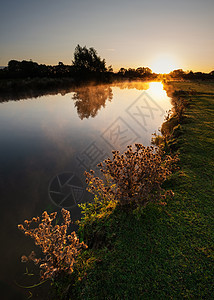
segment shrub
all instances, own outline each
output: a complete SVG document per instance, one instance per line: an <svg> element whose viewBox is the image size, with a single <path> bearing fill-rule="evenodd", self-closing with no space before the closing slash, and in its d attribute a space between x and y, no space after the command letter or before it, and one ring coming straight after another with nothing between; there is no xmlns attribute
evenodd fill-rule
<svg viewBox="0 0 214 300"><path fill-rule="evenodd" d="M128 150L123 154L118 151L112 151L113 155L112 159L109 158L97 166L101 168L100 170L104 176L104 180L94 176L94 171L85 172L86 177L86 181L88 184L88 191L96 195L102 199L111 198L111 200L117 201L121 206L133 204L136 207L143 206L152 201L161 201L165 198L167 193L161 187L162 183L166 180L167 176L171 173L171 166L174 159L169 156L165 156L161 155L160 150L152 146L146 147L140 144L135 144L135 150L133 150L132 146L127 146Z"/></svg>
<svg viewBox="0 0 214 300"><path fill-rule="evenodd" d="M169 139L172 133L174 127L178 125L178 119L176 115L172 115L171 117L162 124L161 131L162 135L167 139Z"/></svg>
<svg viewBox="0 0 214 300"><path fill-rule="evenodd" d="M192 94L192 92L188 92L180 90L178 91L174 91L172 95L172 99L173 111L174 115L177 117L178 121L178 123L182 122L182 121L184 117L184 113L185 109L188 105L188 96Z"/></svg>
<svg viewBox="0 0 214 300"><path fill-rule="evenodd" d="M63 272L69 273L73 273L73 267L77 256L82 249L87 247L84 243L80 243L77 237L75 232L73 232L69 235L67 235L67 229L71 222L70 216L70 212L62 208L63 223L60 225L55 224L53 227L52 223L56 217L57 213L56 212L49 214L45 211L43 212L41 222L39 217L33 218L30 221L26 220L24 221L24 225L18 225L18 228L24 232L26 236L29 236L35 240L35 244L39 246L46 257L42 258L37 258L33 250L29 256L22 256L22 262L26 262L31 259L35 264L39 266L41 270L40 274L42 280L50 278L54 279L55 277ZM34 228L30 228L33 222Z"/></svg>

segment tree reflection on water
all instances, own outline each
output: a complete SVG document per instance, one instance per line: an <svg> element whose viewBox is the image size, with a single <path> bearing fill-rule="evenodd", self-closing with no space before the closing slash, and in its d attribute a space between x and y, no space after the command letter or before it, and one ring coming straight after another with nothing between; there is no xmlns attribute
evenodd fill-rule
<svg viewBox="0 0 214 300"><path fill-rule="evenodd" d="M82 87L77 89L72 97L72 98L75 102L75 107L77 108L77 112L80 119L83 120L84 118L95 117L100 109L105 107L107 99L110 103L113 98L113 93L111 87L107 85L99 85L97 86L88 86Z"/></svg>

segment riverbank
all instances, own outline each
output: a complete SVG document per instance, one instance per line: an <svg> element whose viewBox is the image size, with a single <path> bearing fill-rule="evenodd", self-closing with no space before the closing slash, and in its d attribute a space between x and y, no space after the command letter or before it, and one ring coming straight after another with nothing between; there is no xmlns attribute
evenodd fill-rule
<svg viewBox="0 0 214 300"><path fill-rule="evenodd" d="M191 95L187 93L188 106L185 111L181 135L177 138L177 142L180 161L180 170L173 174L165 184L165 188L171 188L175 194L174 198L168 200L166 206L151 204L146 207L142 213L122 212L117 209L111 209L91 221L91 230L88 234L95 234L97 240L92 247L81 255L77 264L77 268L72 277L72 287L69 292L71 297L77 299L153 299L186 298L211 299L214 291L213 280L213 247L214 243L213 204L213 119L214 84L210 83L173 82L167 85L173 90L194 91ZM63 284L59 285L59 291L64 289L68 281Z"/></svg>

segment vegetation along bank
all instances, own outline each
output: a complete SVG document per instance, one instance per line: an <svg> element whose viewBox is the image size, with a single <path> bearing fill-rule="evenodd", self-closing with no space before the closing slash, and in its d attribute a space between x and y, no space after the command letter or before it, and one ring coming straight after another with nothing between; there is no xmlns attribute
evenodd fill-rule
<svg viewBox="0 0 214 300"><path fill-rule="evenodd" d="M79 234L80 244L74 236L70 237L78 255L72 272L60 275L56 277L53 284L58 298L65 299L180 299L184 298L203 299L212 299L214 291L213 280L214 239L213 206L213 159L214 155L213 134L213 114L214 82L201 82L173 81L164 84L168 94L172 97L173 105L173 114L166 119L161 130L164 137L154 136L154 142L159 145L159 152L153 157L150 150L137 145L136 149L129 148L126 155L122 157L115 151L113 159L100 166L104 175L110 175L116 178L114 182L104 187L103 182L93 176L93 172L86 174L90 190L96 195L93 203L87 206L83 205L83 217L79 224ZM149 172L142 173L147 185L127 181L126 172L122 180L119 175L123 165L127 169L132 166L131 162L134 157L138 163L142 157L147 157L149 162L145 164L143 170L152 170L152 178ZM176 161L176 154L180 158L176 163L177 168L172 172L171 163ZM127 184L131 184L133 195L127 187ZM174 192L174 197L170 197L170 189ZM133 197L141 192L141 197ZM87 248L80 252L80 247Z"/></svg>

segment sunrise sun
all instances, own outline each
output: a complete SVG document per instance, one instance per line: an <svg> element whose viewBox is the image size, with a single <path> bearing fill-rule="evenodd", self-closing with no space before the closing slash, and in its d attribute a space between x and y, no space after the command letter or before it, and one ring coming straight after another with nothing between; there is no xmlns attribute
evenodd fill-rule
<svg viewBox="0 0 214 300"><path fill-rule="evenodd" d="M154 73L159 73L163 74L165 73L167 74L172 71L178 68L178 66L175 59L168 55L161 55L156 58L151 65L151 68Z"/></svg>

